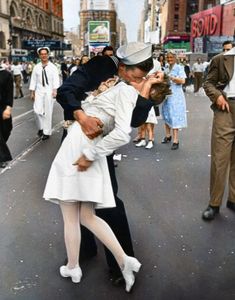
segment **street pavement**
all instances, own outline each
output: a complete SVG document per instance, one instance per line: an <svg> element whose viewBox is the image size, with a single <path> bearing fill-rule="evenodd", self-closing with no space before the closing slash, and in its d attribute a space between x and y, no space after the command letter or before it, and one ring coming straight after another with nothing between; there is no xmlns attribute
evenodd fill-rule
<svg viewBox="0 0 235 300"><path fill-rule="evenodd" d="M121 161L117 161L116 171L119 183L119 197L124 200L133 239L136 256L143 264L132 293L126 294L123 287L114 287L109 280L103 248L98 242L98 255L90 260L82 262L81 267L84 275L80 284L74 284L68 279L61 278L58 271L66 256L64 248L62 218L58 207L41 199L50 165L60 145L62 112L56 103L53 121L54 133L48 141L40 141L37 137L31 102L27 94L27 87L24 87L25 98L15 100L14 111L14 128L9 143L14 158L8 169L0 171L0 241L0 300L41 300L58 299L81 300L106 299L121 300L125 299L142 300L228 300L235 299L235 219L234 213L225 207L227 190L220 215L209 224L201 219L202 212L208 204L209 196L210 141L212 115L208 98L202 93L195 95L190 92L186 92L187 104L188 128L180 131L180 149L172 152L169 144L164 145L159 142L164 135L163 124L161 119L156 127L154 148L150 150L136 148L132 142L115 153L123 155ZM137 132L133 130L133 138Z"/></svg>

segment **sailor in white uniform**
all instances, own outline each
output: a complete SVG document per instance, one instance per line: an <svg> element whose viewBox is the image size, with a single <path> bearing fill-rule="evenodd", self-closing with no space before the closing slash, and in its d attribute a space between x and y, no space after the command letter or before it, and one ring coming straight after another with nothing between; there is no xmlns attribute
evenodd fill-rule
<svg viewBox="0 0 235 300"><path fill-rule="evenodd" d="M52 128L52 121L53 107L58 87L60 86L60 82L58 70L54 64L49 61L49 55L50 51L48 47L44 47L37 50L39 56L42 61L36 65L33 70L30 83L31 99L34 100L34 109L36 121L38 129L38 135L44 140L48 139L51 134Z"/></svg>

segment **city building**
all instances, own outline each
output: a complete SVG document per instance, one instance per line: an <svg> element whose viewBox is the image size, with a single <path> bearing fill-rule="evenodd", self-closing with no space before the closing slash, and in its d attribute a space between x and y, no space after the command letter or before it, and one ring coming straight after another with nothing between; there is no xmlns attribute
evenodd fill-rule
<svg viewBox="0 0 235 300"><path fill-rule="evenodd" d="M10 37L9 34L9 11L7 3L8 2L4 0L0 0L0 59L3 58L7 58L9 54L9 50L8 41Z"/></svg>
<svg viewBox="0 0 235 300"><path fill-rule="evenodd" d="M71 46L71 49L65 50L64 52L64 56L69 57L76 57L80 56L81 50L81 45L79 37L79 26L73 28L72 29L71 27L69 31L64 31L64 43Z"/></svg>
<svg viewBox="0 0 235 300"><path fill-rule="evenodd" d="M186 52L190 51L190 41L191 27L190 29L191 21L190 16L196 12L198 12L198 0L187 0L189 1L181 0L164 0L160 2L160 17L161 21L160 24L161 28L161 32L160 37L162 46L164 50L172 49L176 51L179 56L184 56Z"/></svg>
<svg viewBox="0 0 235 300"><path fill-rule="evenodd" d="M117 19L117 24L116 29L117 27L116 43L116 47L118 47L127 43L127 33L125 24L119 19Z"/></svg>
<svg viewBox="0 0 235 300"><path fill-rule="evenodd" d="M190 51L191 17L191 15L199 11L198 10L199 0L145 0L144 11L142 12L141 23L138 36L141 41L147 42L151 42L155 47L159 51L166 51L170 49L174 50L179 56L185 56L185 53Z"/></svg>
<svg viewBox="0 0 235 300"><path fill-rule="evenodd" d="M201 11L211 8L215 7L216 5L223 4L220 2L224 2L227 0L222 1L218 0L199 0L198 6L198 10Z"/></svg>
<svg viewBox="0 0 235 300"><path fill-rule="evenodd" d="M144 33L142 41L146 43L159 44L160 42L160 6L159 1L155 0L145 0L145 7L144 11L142 15L143 19L144 19L142 23L142 29L143 30L139 31Z"/></svg>
<svg viewBox="0 0 235 300"><path fill-rule="evenodd" d="M62 0L9 0L11 1L0 0L1 2L0 11L2 28L4 33L4 37L3 41L5 41L3 48L8 49L3 54L6 52L9 57L25 54L26 57L26 51L31 51L35 52L36 47L41 44L36 41L48 40L53 42L48 46L52 45L52 49L59 51L62 49L63 33L63 23Z"/></svg>
<svg viewBox="0 0 235 300"><path fill-rule="evenodd" d="M207 1L206 6L201 6L204 10L192 15L191 26L191 47L193 52L198 53L208 53L209 58L221 52L222 50L222 43L227 40L234 41L235 33L235 1L221 1L223 2L222 6L221 4L214 6L213 7L214 3L207 3L210 2L214 2L218 3L220 1Z"/></svg>
<svg viewBox="0 0 235 300"><path fill-rule="evenodd" d="M117 15L114 0L104 1L82 0L80 2L80 10L79 14L80 18L80 31L81 49L83 53L91 53L96 54L101 51L107 45L112 45L115 49L118 45L120 38L117 34ZM123 31L123 25L122 28Z"/></svg>

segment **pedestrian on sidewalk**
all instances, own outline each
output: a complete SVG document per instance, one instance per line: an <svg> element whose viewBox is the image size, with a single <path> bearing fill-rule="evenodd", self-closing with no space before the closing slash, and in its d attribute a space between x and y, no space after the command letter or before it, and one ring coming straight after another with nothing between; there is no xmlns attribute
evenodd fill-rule
<svg viewBox="0 0 235 300"><path fill-rule="evenodd" d="M197 61L193 64L192 68L192 72L194 79L194 93L197 93L202 86L203 82L204 66L202 62L201 58L197 58Z"/></svg>
<svg viewBox="0 0 235 300"><path fill-rule="evenodd" d="M118 78L108 80L98 88L98 96L92 95L83 102L82 108L87 115L97 118L101 121L100 127L103 131L103 136L99 136L93 140L88 139L78 121L73 123L55 158L50 171L44 194L44 198L53 202L60 204L64 220L65 240L68 258L68 265L60 267L60 274L64 277L71 277L73 282L80 282L82 274L79 264L80 234L80 223L84 225L98 237L113 254L121 270L126 283L126 292L130 291L135 281L133 272L138 272L141 264L133 257L129 256L121 246L107 223L95 215L94 208L110 208L115 207L115 202L106 157L123 145L130 141L131 123L132 115L138 96L138 91L133 87L122 81L120 83ZM164 75L147 79L143 79L147 72L152 67L151 50L143 43L131 43L120 48L116 54L121 56L121 65L118 73L131 83L132 79L136 83L143 81L140 92L145 98L149 97L151 86L155 83L161 83Z"/></svg>
<svg viewBox="0 0 235 300"><path fill-rule="evenodd" d="M228 192L227 207L235 212L235 71L235 46L232 49L216 56L212 59L204 85L205 92L212 102L211 107L214 113L211 138L211 158L210 181L210 198L209 205L203 213L201 217L205 220L213 220L219 212L222 202L226 183L228 182Z"/></svg>
<svg viewBox="0 0 235 300"><path fill-rule="evenodd" d="M224 52L231 50L233 47L233 42L231 40L227 40L225 41L224 41L222 45L223 51Z"/></svg>
<svg viewBox="0 0 235 300"><path fill-rule="evenodd" d="M104 56L105 55L110 56L114 56L114 50L112 46L110 45L106 46L105 46L102 51L102 55Z"/></svg>
<svg viewBox="0 0 235 300"><path fill-rule="evenodd" d="M13 104L13 79L12 75L9 71L5 70L0 64L0 168L4 168L7 166L7 162L11 160L12 158L10 151L6 143L10 135L12 128L12 121L11 112Z"/></svg>
<svg viewBox="0 0 235 300"><path fill-rule="evenodd" d="M166 58L167 58L168 65L165 69L165 73L169 76L171 84L172 95L169 96L164 102L162 106L162 113L163 119L165 123L165 136L162 141L163 144L166 144L170 142L172 138L171 133L171 129L173 134L173 143L170 150L177 150L179 147L179 129L187 127L186 105L185 96L183 91L182 86L185 82L186 75L183 66L177 64L177 59L175 51L170 50L167 54Z"/></svg>
<svg viewBox="0 0 235 300"><path fill-rule="evenodd" d="M48 47L43 47L36 50L39 56L41 61L33 68L29 89L31 93L31 98L34 102L34 107L33 105L37 125L38 129L38 136L45 140L49 138L51 134L52 128L52 121L53 107L57 93L57 90L60 85L60 81L58 69L53 63L49 61L49 55L50 51Z"/></svg>
<svg viewBox="0 0 235 300"><path fill-rule="evenodd" d="M24 97L22 90L22 77L23 79L22 72L22 68L21 63L20 65L18 61L14 61L12 67L11 65L11 70L13 75L15 86L15 99Z"/></svg>

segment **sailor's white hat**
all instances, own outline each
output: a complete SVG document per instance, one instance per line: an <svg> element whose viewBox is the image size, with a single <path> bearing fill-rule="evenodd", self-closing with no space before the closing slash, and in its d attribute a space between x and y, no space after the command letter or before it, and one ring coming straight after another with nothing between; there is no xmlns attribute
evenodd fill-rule
<svg viewBox="0 0 235 300"><path fill-rule="evenodd" d="M116 54L118 58L119 58L121 62L127 65L135 65L144 61L151 57L152 57L152 45L151 43L135 42L131 42L118 48Z"/></svg>
<svg viewBox="0 0 235 300"><path fill-rule="evenodd" d="M37 49L37 51L38 55L41 50L46 50L48 54L50 54L50 50L49 47L41 47Z"/></svg>

